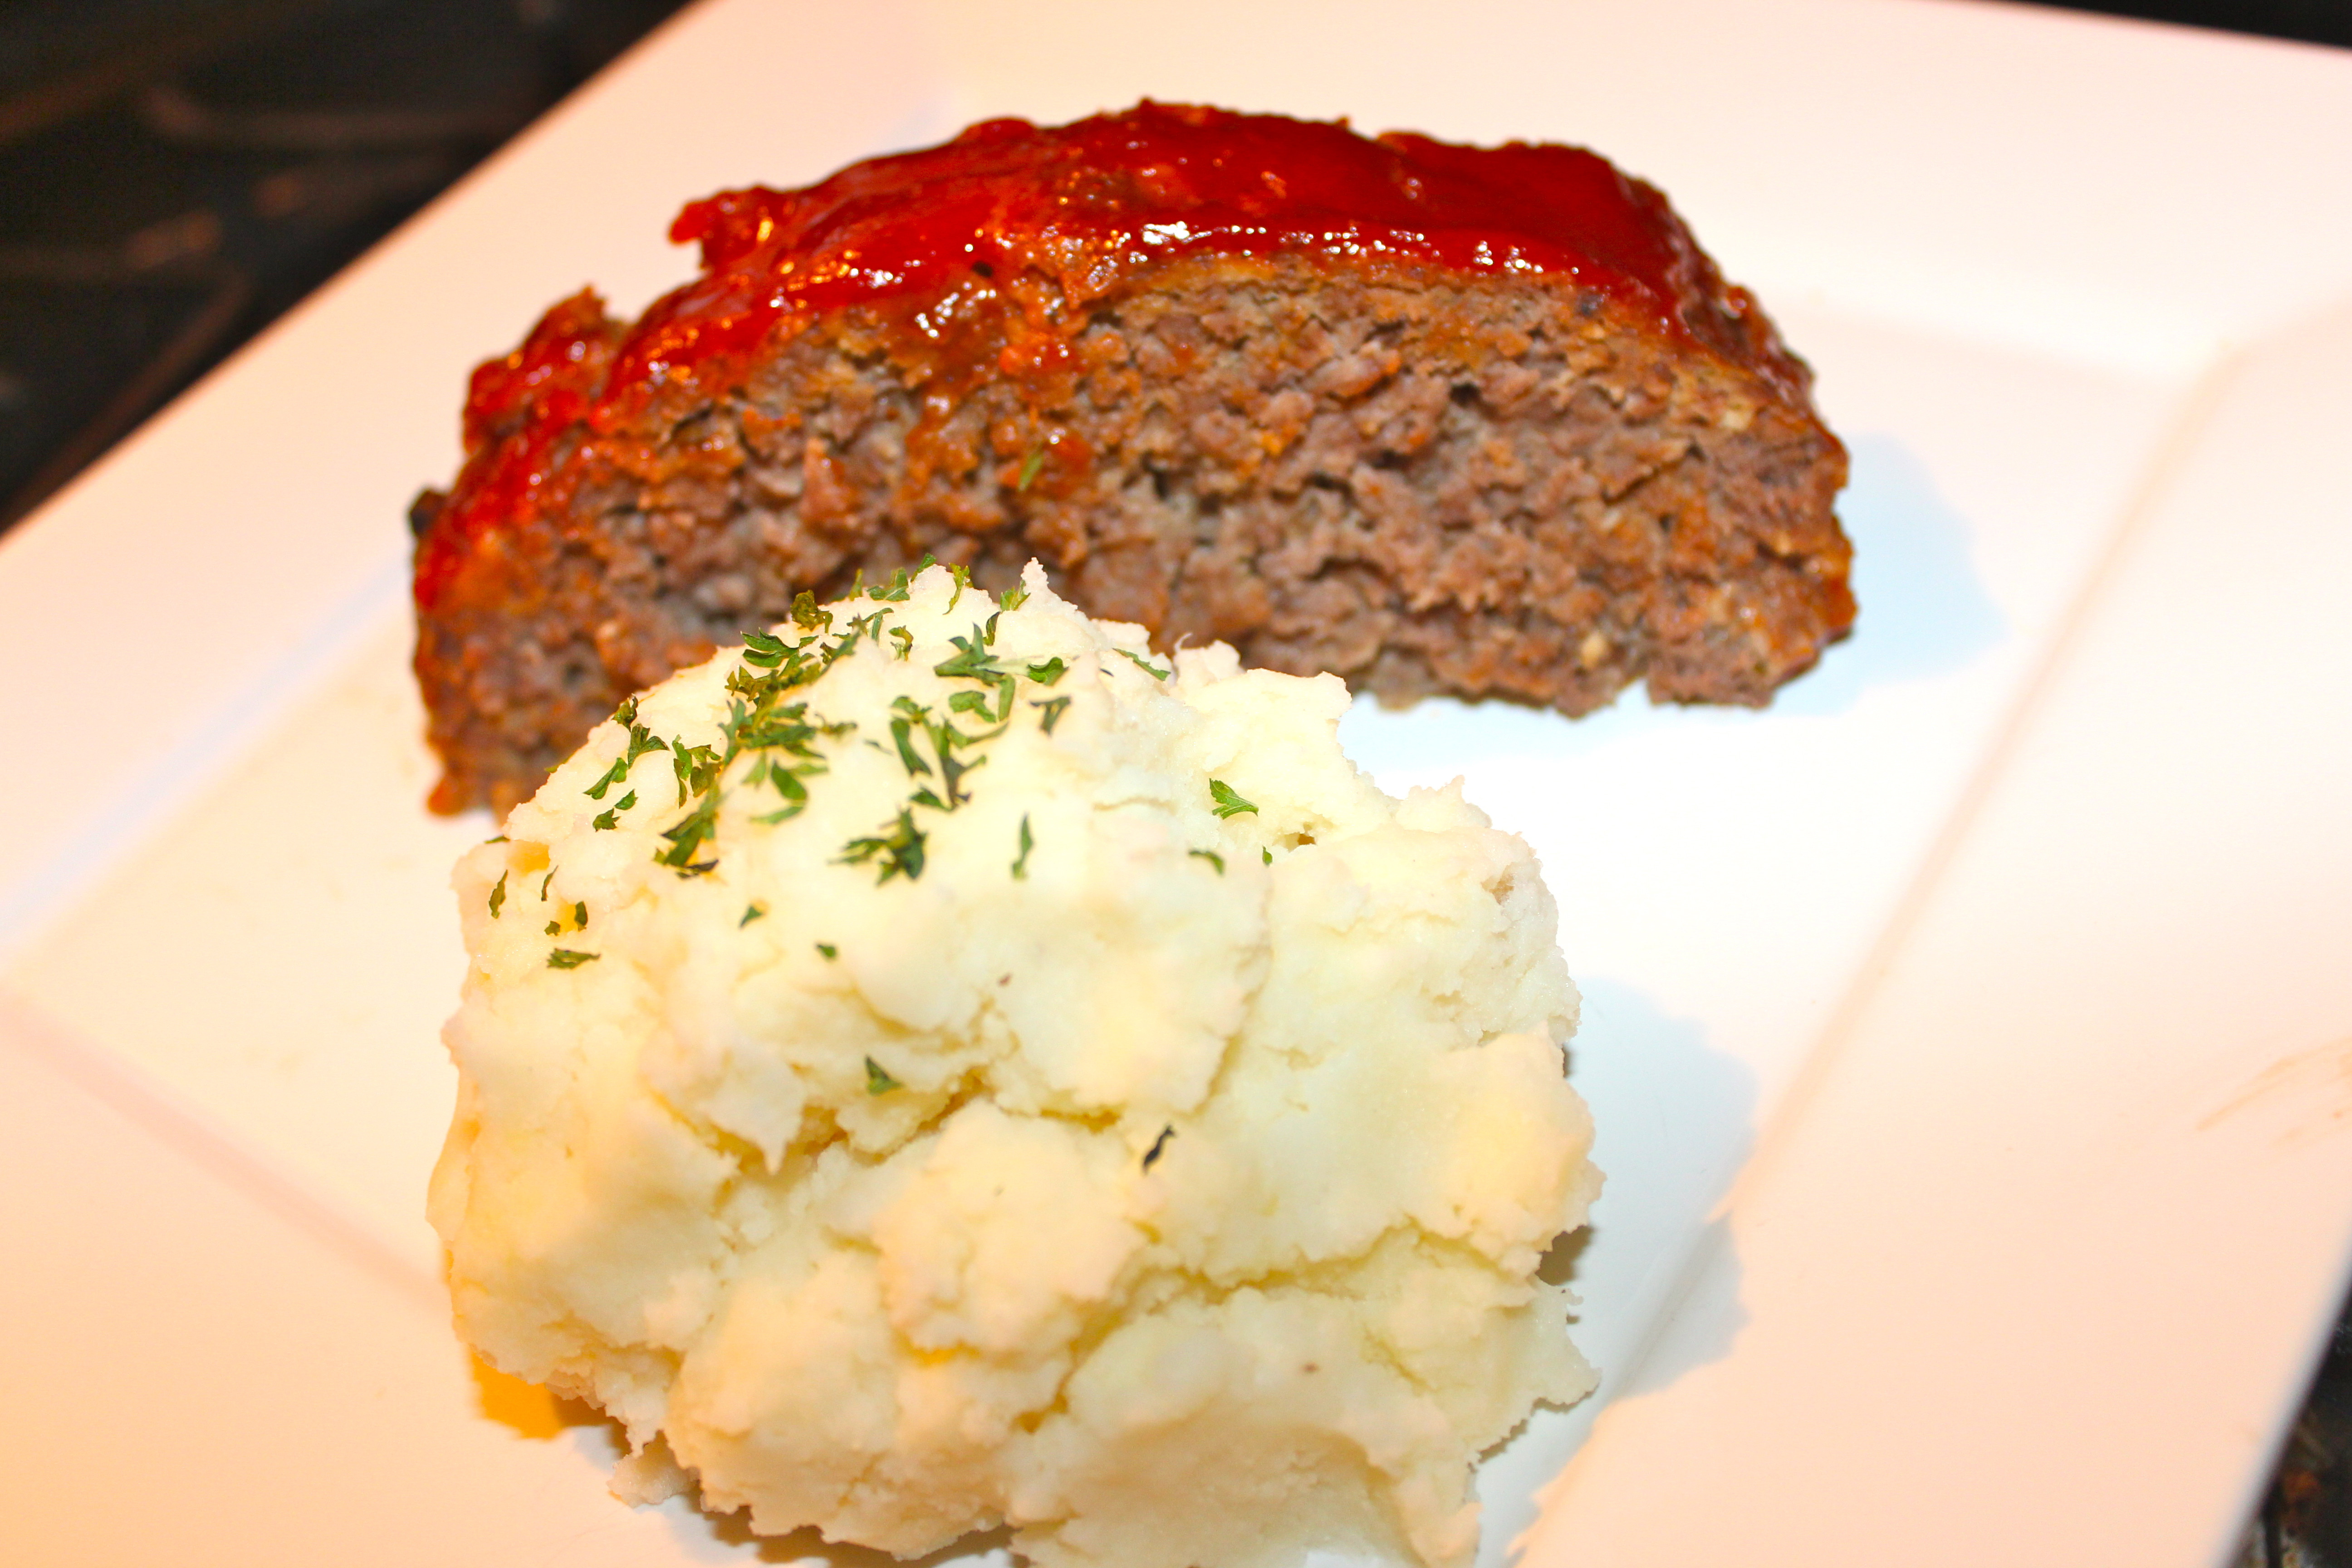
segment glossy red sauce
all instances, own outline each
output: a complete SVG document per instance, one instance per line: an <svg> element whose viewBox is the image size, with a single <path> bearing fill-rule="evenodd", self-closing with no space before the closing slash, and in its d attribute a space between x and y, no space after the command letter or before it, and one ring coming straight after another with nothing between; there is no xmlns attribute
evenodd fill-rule
<svg viewBox="0 0 2352 1568"><path fill-rule="evenodd" d="M928 299L956 289L966 311L1034 312L1100 298L1171 260L1209 255L1383 258L1461 271L1562 275L1724 352L1741 353L1719 279L1659 193L1580 148L1517 143L1481 150L1402 132L1367 139L1339 124L1150 103L1047 130L1014 119L981 122L943 146L856 163L808 188L730 190L686 206L670 236L701 246L704 274L656 303L622 335L585 295L553 310L520 350L476 372L465 416L469 468L418 562L416 596L428 604L457 565L453 551L545 501L563 430L583 420L590 434L612 432L663 389L711 394L788 321L844 305ZM1038 368L1060 342L1046 321L1024 345L997 335L1006 374ZM957 300L942 299L906 330L942 338ZM1040 277L1054 288L1022 295L1021 282Z"/></svg>
<svg viewBox="0 0 2352 1568"><path fill-rule="evenodd" d="M1114 291L1125 278L1178 258L1218 254L1391 258L1467 271L1556 273L1650 305L1663 320L1701 285L1696 249L1661 196L1585 150L1559 146L1460 147L1402 132L1369 140L1340 125L1150 103L1051 130L1011 119L979 123L941 147L860 163L803 190L735 190L688 205L672 227L672 239L700 244L706 276L649 310L623 354L615 380L658 375L710 355L753 348L780 316L944 287L973 274L1004 279L1024 268L1046 273L1073 304Z"/></svg>

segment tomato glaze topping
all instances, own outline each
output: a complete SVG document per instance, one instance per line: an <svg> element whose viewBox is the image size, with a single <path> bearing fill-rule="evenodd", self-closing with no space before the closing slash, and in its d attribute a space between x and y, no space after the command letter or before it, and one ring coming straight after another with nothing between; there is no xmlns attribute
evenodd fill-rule
<svg viewBox="0 0 2352 1568"><path fill-rule="evenodd" d="M732 189L687 205L670 237L701 247L703 271L623 331L586 294L554 308L519 351L476 372L465 416L468 467L440 539L428 538L418 563L417 598L428 603L457 564L452 552L548 503L567 428L589 439L618 428L649 399L715 397L774 333L826 309L973 291L1001 312L1058 315L1174 260L1204 256L1295 257L1394 263L1473 273L1559 275L1736 360L1757 354L1745 292L1727 289L1659 193L1581 148L1519 143L1477 149L1400 132L1366 139L1345 125L1150 102L1054 129L1010 119L980 122L942 146L858 163L803 189ZM1059 335L1039 320L1025 351L1007 345L1006 373L1050 361ZM918 313L908 331L940 334Z"/></svg>

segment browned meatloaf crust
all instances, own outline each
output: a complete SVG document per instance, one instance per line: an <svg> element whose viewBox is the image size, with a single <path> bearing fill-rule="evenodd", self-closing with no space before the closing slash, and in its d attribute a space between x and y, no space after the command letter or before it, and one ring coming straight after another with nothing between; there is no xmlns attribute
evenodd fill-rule
<svg viewBox="0 0 2352 1568"><path fill-rule="evenodd" d="M626 694L786 614L797 593L834 597L932 554L999 588L1034 555L1089 613L1146 624L1160 645L1223 638L1253 663L1292 671L1333 670L1385 698L1503 695L1583 714L1640 679L1658 699L1759 704L1849 626L1848 547L1831 511L1845 455L1810 407L1807 375L1745 293L1726 287L1654 191L1627 180L1688 250L1679 318L1593 270L1456 267L1417 257L1212 249L1131 262L1097 292L1009 246L941 285L758 318L742 348L681 354L675 296L633 329L585 294L557 306L520 352L477 373L465 469L451 495L419 498L418 668L446 776L433 801L442 810L519 801ZM726 275L728 237L704 240Z"/></svg>

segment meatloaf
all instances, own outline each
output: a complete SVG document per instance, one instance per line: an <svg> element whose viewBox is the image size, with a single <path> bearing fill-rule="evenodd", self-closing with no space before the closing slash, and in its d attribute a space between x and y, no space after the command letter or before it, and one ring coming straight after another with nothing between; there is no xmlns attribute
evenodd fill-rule
<svg viewBox="0 0 2352 1568"><path fill-rule="evenodd" d="M1502 696L1583 714L1639 679L1657 700L1760 704L1850 626L1849 547L1832 511L1846 458L1810 404L1810 376L1745 289L1728 286L1658 192L1586 151L1556 145L1456 146L1420 136L1149 103L1059 128L991 121L941 147L859 163L802 190L732 190L687 206L672 237L700 244L702 274L628 323L587 291L553 307L516 352L474 373L457 482L415 503L416 667L444 773L435 807L510 806L629 693L789 613L796 595L833 599L931 556L1002 588L1034 556L1086 611L1147 626L1158 645L1221 638L1263 667L1337 673L1386 699Z"/></svg>

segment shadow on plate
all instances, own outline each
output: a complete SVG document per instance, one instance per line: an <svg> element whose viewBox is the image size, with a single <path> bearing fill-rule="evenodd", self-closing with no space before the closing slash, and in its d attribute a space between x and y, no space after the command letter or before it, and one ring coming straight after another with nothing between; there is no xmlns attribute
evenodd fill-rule
<svg viewBox="0 0 2352 1568"><path fill-rule="evenodd" d="M1542 1493L1579 1451L1602 1405L1629 1392L1659 1387L1728 1352L1745 1320L1738 1310L1736 1262L1721 1222L1707 1220L1753 1143L1757 1079L1744 1062L1709 1045L1702 1024L1671 1015L1634 986L1601 977L1580 981L1585 1001L1578 1032L1570 1045L1570 1077L1595 1110L1596 1157L1608 1180L1591 1226L1555 1245L1543 1262L1542 1279L1576 1289L1583 1301L1570 1331L1601 1371L1600 1389L1571 1411L1542 1409L1484 1463L1477 1484L1484 1512L1477 1568L1502 1568L1512 1543L1535 1520ZM1675 1327L1681 1288L1697 1264L1730 1263L1729 1312Z"/></svg>
<svg viewBox="0 0 2352 1568"><path fill-rule="evenodd" d="M1604 1288L1623 1293L1609 1306L1643 1320L1637 1335L1625 1341L1632 1353L1603 1372L1603 1398L1638 1387L1654 1388L1727 1353L1744 1318L1737 1304L1738 1263L1720 1219L1709 1219L1754 1144L1757 1083L1753 1071L1738 1059L1708 1045L1703 1025L1670 1015L1633 986L1601 977L1586 981L1573 1073L1594 1106L1598 1133L1595 1154L1610 1183L1595 1210L1592 1232L1597 1246L1611 1247L1613 1230L1625 1236L1611 1263ZM1727 1310L1706 1325L1682 1322L1684 1287L1702 1266L1728 1272Z"/></svg>
<svg viewBox="0 0 2352 1568"><path fill-rule="evenodd" d="M1867 432L1850 438L1851 477L1837 510L1855 550L1851 581L1860 607L1853 635L1826 652L1817 668L1783 689L1772 710L1807 715L1843 712L1869 687L1942 675L1960 668L2000 640L2008 625L1973 565L1969 524L1940 494L1925 466L1897 437Z"/></svg>

